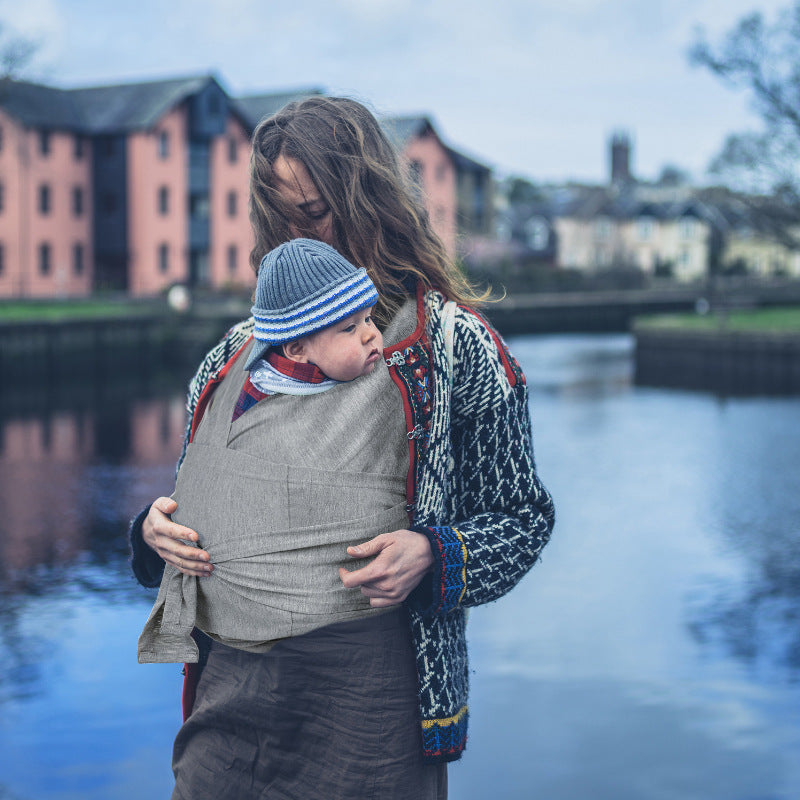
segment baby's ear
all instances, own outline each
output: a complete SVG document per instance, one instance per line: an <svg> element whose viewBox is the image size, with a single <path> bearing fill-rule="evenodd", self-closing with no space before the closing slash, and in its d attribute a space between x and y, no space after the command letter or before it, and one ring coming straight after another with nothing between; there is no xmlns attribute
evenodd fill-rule
<svg viewBox="0 0 800 800"><path fill-rule="evenodd" d="M284 357L299 363L308 363L308 356L306 350L306 341L302 338L285 343L282 345Z"/></svg>

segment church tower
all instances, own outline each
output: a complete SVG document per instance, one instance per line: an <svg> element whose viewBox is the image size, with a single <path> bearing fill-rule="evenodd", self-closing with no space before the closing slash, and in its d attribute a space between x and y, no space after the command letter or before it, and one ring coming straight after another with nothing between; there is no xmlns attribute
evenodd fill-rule
<svg viewBox="0 0 800 800"><path fill-rule="evenodd" d="M612 185L622 185L632 182L632 177L630 168L631 148L632 148L630 136L625 131L618 131L613 134L610 141L610 181Z"/></svg>

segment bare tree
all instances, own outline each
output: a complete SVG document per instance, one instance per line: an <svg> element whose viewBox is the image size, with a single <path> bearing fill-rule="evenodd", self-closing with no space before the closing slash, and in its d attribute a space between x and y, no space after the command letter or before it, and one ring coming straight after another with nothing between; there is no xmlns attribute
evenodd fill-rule
<svg viewBox="0 0 800 800"><path fill-rule="evenodd" d="M39 43L29 38L9 32L7 26L0 20L0 81L17 79L30 64L39 47Z"/></svg>
<svg viewBox="0 0 800 800"><path fill-rule="evenodd" d="M762 131L731 134L727 139L721 151L711 163L710 170L738 189L763 194L779 193L783 199L793 203L800 201L800 0L796 0L792 6L782 11L772 23L767 23L761 13L753 13L743 18L715 45L708 42L704 33L700 32L690 52L691 62L706 68L734 87L747 89L763 122Z"/></svg>

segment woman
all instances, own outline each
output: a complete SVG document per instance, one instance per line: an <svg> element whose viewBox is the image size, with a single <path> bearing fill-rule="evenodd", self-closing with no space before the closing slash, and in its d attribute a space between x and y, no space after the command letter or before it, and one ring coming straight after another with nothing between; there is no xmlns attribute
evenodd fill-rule
<svg viewBox="0 0 800 800"><path fill-rule="evenodd" d="M175 742L176 796L446 798L446 762L460 758L466 742L468 677L464 609L494 600L512 588L538 558L554 522L552 500L535 473L525 378L499 336L474 309L479 300L449 260L402 175L397 156L374 117L363 105L349 99L316 97L288 106L257 126L251 161L251 216L256 242L250 260L255 268L264 254L285 240L302 236L331 244L356 266L366 268L381 297L374 315L384 333L387 370L378 407L386 419L336 418L342 448L350 444L351 433L373 430L366 444L385 471L404 477L409 526L375 536L347 553L353 560L375 557L364 567L340 573L345 587L357 587L381 613L356 623L327 625L311 633L274 643L264 653L242 653L200 637L201 665L188 665L184 697L185 722ZM131 528L134 574L147 587L159 584L164 561L201 580L214 573L207 553L181 540L197 542L197 533L170 520L177 504L162 496L138 516ZM205 358L190 386L188 440L195 435L217 386L233 379L252 338L252 319L235 326ZM304 456L316 457L315 441L306 441Z"/></svg>

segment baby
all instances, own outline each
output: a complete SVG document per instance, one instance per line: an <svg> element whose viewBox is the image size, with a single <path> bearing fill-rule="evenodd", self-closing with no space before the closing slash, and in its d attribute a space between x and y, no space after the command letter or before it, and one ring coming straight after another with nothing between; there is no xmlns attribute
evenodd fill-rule
<svg viewBox="0 0 800 800"><path fill-rule="evenodd" d="M310 239L296 239L280 245L264 257L260 266L255 301L252 311L255 321L254 337L256 341L245 367L251 372L251 383L266 392L301 393L292 391L291 382L274 378L275 374L303 383L311 383L320 377L312 368L316 368L330 383L350 381L369 373L382 357L383 337L372 321L371 312L378 298L376 290L364 269L358 269L327 244ZM304 369L285 364L286 360L308 366Z"/></svg>
<svg viewBox="0 0 800 800"><path fill-rule="evenodd" d="M360 419L367 428L369 409L381 414L382 381L390 377L376 374L377 381L355 381L373 372L383 356L383 339L370 314L379 296L365 269L358 269L325 243L297 238L274 249L261 262L252 312L255 322L252 345L243 368L227 371L196 429L179 472L174 496L179 505L173 519L198 531L214 565L213 577L199 581L167 565L158 597L139 641L139 661L198 661L197 647L190 634L195 627L228 645L261 653L277 639L306 632L321 626L375 613L359 590L344 588L337 569L347 561L346 548L376 535L406 526L405 475L385 475L372 460L364 471L359 431L347 430L346 441L326 439L344 402L364 410ZM345 444L359 454L359 465L340 457ZM311 397L345 383L335 397ZM309 441L314 441L314 461L305 459ZM389 457L385 441L376 460Z"/></svg>

